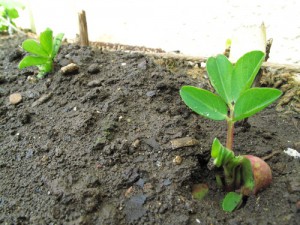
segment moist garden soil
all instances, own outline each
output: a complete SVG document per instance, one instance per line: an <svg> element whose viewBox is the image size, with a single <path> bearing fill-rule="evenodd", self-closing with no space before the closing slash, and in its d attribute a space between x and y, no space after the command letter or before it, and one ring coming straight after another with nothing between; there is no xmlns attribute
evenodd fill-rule
<svg viewBox="0 0 300 225"><path fill-rule="evenodd" d="M280 104L276 103L249 119L249 126L236 126L234 147L236 154L252 154L266 159L273 171L273 181L270 187L254 196L247 198L241 208L231 213L222 212L220 204L226 192L218 188L215 181L215 174L206 167L210 157L210 150L213 139L217 136L224 144L226 133L226 123L211 121L193 113L182 101L179 95L179 90L182 85L193 85L212 90L203 67L198 63L182 60L170 60L143 53L124 51L112 51L64 43L56 60L54 72L47 75L44 79L35 80L36 68L31 68L20 71L16 66L25 54L19 47L24 38L16 37L2 37L0 44L0 220L0 224L105 224L113 225L128 224L167 224L171 225L196 224L260 224L293 225L300 221L299 211L300 171L299 161L283 152L288 148L299 148L299 112L292 109L298 102L285 101ZM201 201L193 199L191 193L193 185L205 182L209 187L208 195ZM60 68L72 62L76 63L80 69L72 74L61 74ZM12 104L9 100L9 96L14 93L19 93L23 99L17 104ZM284 80L278 87L286 87L288 80ZM178 138L183 147L177 146ZM281 75L285 71L281 70L276 75ZM289 100L298 99L290 96ZM272 82L264 82L272 86Z"/></svg>

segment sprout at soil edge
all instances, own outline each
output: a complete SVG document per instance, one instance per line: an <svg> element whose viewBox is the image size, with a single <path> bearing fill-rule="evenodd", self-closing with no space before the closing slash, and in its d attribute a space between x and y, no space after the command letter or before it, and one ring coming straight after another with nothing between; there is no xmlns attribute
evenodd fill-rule
<svg viewBox="0 0 300 225"><path fill-rule="evenodd" d="M188 107L200 115L213 120L227 120L227 132L226 147L223 146L218 139L214 140L211 153L215 167L223 167L224 176L216 175L217 182L223 186L229 191L239 191L240 194L230 194L225 197L222 205L225 211L231 211L237 208L244 195L256 194L260 190L268 186L272 180L271 168L264 161L257 157L253 156L235 156L233 150L233 145L234 123L249 117L262 110L280 97L282 93L280 90L272 88L262 88L252 87L253 82L261 66L265 56L263 52L259 51L251 51L242 56L235 64L231 63L225 55L219 55L208 59L206 64L209 79L216 92L215 93L199 88L191 86L183 86L180 91L181 97Z"/></svg>

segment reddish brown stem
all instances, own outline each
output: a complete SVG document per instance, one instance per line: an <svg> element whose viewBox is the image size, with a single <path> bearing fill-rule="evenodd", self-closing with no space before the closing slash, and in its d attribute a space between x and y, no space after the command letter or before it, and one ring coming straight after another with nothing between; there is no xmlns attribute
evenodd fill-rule
<svg viewBox="0 0 300 225"><path fill-rule="evenodd" d="M227 121L227 133L226 148L232 151L233 151L233 142L234 126L233 117L234 117L233 113L233 109L230 108L230 112L229 119Z"/></svg>
<svg viewBox="0 0 300 225"><path fill-rule="evenodd" d="M226 148L230 150L233 150L233 139L234 127L234 123L232 121L228 121L227 123L228 127L227 129L227 133Z"/></svg>

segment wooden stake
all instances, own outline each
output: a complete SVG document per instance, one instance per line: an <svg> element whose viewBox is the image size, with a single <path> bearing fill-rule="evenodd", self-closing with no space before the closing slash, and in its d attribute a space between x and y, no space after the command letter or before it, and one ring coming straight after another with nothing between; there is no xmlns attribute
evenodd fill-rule
<svg viewBox="0 0 300 225"><path fill-rule="evenodd" d="M89 46L88 30L87 26L86 15L84 10L82 10L82 11L78 13L79 25L79 30L80 34L79 35L80 41L80 45L85 46Z"/></svg>

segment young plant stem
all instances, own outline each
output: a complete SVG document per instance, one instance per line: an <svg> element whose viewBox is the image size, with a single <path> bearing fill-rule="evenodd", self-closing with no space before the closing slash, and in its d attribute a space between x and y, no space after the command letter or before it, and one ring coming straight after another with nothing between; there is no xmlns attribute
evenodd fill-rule
<svg viewBox="0 0 300 225"><path fill-rule="evenodd" d="M234 123L233 119L234 115L233 116L234 111L232 106L229 106L230 110L229 117L227 121L227 133L226 148L232 151L233 151L233 141L234 127Z"/></svg>
<svg viewBox="0 0 300 225"><path fill-rule="evenodd" d="M11 23L9 20L2 17L0 17L0 21L1 20L6 24L12 29L18 32L23 35L26 35L26 33L25 33L21 30L17 28L17 27L12 24Z"/></svg>

